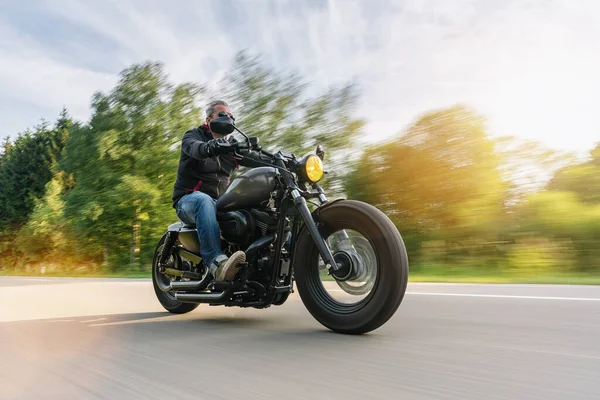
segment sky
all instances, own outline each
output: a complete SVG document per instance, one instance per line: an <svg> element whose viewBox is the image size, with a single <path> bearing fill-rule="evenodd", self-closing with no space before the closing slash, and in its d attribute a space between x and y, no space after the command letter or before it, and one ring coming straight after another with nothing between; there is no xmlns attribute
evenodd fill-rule
<svg viewBox="0 0 600 400"><path fill-rule="evenodd" d="M318 89L352 80L360 86L361 94L357 115L367 120L367 140L384 140L397 135L424 113L461 103L485 117L491 135L511 135L540 142L553 149L587 153L600 139L600 126L596 123L600 101L600 2L596 0L531 1L523 0L429 0L337 0L215 0L143 1L89 0L17 1L0 0L0 137L16 134L39 123L42 118L54 121L64 105L77 120L89 119L91 97L96 90L109 91L116 82L120 71L133 63L149 60L161 61L172 82L192 81L202 83L214 81L230 68L235 53L243 48L263 56L273 67L300 72Z"/></svg>

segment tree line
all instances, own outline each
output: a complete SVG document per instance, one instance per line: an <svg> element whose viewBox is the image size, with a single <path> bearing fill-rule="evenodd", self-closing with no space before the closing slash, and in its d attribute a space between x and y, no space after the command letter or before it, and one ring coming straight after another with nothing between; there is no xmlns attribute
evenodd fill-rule
<svg viewBox="0 0 600 400"><path fill-rule="evenodd" d="M118 82L108 93L96 92L91 99L91 116L88 122L74 121L65 108L54 123L45 122L18 135L14 141L5 139L0 150L0 272L86 272L147 271L157 242L167 225L176 219L171 200L179 155L179 143L185 131L204 122L202 104L218 97L230 102L239 128L260 139L262 146L302 155L321 144L325 147L329 173L323 182L330 194L366 201L382 209L396 223L407 245L413 271L436 273L455 273L466 270L484 273L534 274L545 273L600 273L600 142L586 160L579 160L570 155L511 137L491 138L485 128L485 119L466 107L454 106L428 112L388 141L364 147L358 140L367 133L365 120L356 115L359 90L352 82L317 93L303 77L271 68L258 57L240 51L225 77L214 85L193 83L171 84L161 63L149 62L131 65L120 73Z"/></svg>

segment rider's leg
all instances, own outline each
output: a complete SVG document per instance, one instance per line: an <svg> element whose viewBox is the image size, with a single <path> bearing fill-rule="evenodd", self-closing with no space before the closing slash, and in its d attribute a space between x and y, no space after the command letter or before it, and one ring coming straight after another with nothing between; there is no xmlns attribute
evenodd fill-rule
<svg viewBox="0 0 600 400"><path fill-rule="evenodd" d="M229 258L222 252L219 226L216 217L216 201L208 195L202 192L197 191L184 196L180 199L177 205L177 215L185 223L195 223L200 245L200 254L213 277L219 280L232 280L239 269L239 263L245 261L245 254L242 252L237 252Z"/></svg>

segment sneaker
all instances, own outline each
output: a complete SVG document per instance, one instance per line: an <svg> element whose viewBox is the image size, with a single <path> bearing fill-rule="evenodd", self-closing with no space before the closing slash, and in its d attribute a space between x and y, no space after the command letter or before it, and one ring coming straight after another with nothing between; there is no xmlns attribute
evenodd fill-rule
<svg viewBox="0 0 600 400"><path fill-rule="evenodd" d="M229 258L221 261L217 263L217 268L214 274L216 281L232 281L235 277L239 270L239 264L245 262L246 256L243 251L238 251Z"/></svg>

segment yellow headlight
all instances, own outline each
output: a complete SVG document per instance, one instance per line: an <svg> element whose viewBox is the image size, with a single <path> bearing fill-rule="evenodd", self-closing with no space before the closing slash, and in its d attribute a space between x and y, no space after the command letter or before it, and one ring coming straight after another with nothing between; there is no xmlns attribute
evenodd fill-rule
<svg viewBox="0 0 600 400"><path fill-rule="evenodd" d="M312 182L317 182L323 177L324 171L322 161L319 157L315 155L310 155L306 161L306 172L308 179Z"/></svg>

